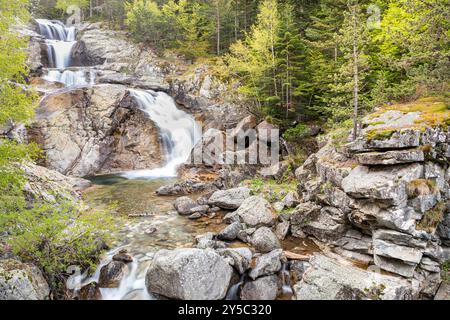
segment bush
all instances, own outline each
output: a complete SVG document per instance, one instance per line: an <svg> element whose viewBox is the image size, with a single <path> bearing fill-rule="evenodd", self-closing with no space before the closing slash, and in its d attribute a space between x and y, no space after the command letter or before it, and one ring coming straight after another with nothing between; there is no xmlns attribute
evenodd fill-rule
<svg viewBox="0 0 450 320"><path fill-rule="evenodd" d="M296 141L308 137L310 131L308 126L304 124L298 124L296 127L286 130L282 137L289 141Z"/></svg>

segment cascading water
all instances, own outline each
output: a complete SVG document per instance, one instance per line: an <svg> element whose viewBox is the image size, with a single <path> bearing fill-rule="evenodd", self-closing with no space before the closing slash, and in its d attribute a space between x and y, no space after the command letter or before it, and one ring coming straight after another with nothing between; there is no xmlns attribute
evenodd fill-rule
<svg viewBox="0 0 450 320"><path fill-rule="evenodd" d="M188 159L192 150L195 145L201 138L201 130L194 118L183 111L177 108L173 99L165 93L139 90L130 90L131 95L136 101L141 109L146 113L159 129L166 157L166 165L160 168L148 170L140 170L124 173L123 176L129 179L144 178L150 178L173 177L177 176L177 168Z"/></svg>
<svg viewBox="0 0 450 320"><path fill-rule="evenodd" d="M58 21L52 21L44 19L36 19L40 32L46 39L49 63L52 68L47 70L47 74L43 78L48 81L64 83L68 87L87 85L93 84L95 81L95 76L91 69L83 70L72 70L68 69L72 64L71 56L73 47L77 43L76 38L76 31L75 27L67 27L62 23Z"/></svg>

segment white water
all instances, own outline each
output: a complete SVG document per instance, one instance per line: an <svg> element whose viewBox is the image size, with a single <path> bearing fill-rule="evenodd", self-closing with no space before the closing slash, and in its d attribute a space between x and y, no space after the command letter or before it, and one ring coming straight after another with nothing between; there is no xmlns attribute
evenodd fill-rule
<svg viewBox="0 0 450 320"><path fill-rule="evenodd" d="M48 81L55 82L59 82L64 84L68 87L78 86L91 85L95 84L95 73L92 69L70 70L49 69L47 73L43 78Z"/></svg>
<svg viewBox="0 0 450 320"><path fill-rule="evenodd" d="M124 173L123 176L129 179L146 178L173 177L177 176L177 168L182 164L188 160L192 150L195 145L201 138L201 129L192 116L177 108L173 99L165 93L139 90L130 90L131 95L136 101L141 109L146 113L159 129L167 162L163 167L154 169L133 171Z"/></svg>

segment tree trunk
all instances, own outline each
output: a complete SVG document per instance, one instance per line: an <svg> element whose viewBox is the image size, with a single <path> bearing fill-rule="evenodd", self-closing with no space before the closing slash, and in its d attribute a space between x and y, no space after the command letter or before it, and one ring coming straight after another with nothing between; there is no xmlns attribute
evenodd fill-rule
<svg viewBox="0 0 450 320"><path fill-rule="evenodd" d="M220 55L220 50L221 32L221 28L220 24L221 24L220 10L219 1L221 0L217 0L216 5L216 14L217 32L217 55Z"/></svg>
<svg viewBox="0 0 450 320"><path fill-rule="evenodd" d="M359 82L358 71L359 73L358 66L358 45L357 22L357 15L356 8L354 5L353 10L353 76L354 80L353 91L353 102L354 106L353 117L353 140L356 140L358 133L358 115L359 93Z"/></svg>

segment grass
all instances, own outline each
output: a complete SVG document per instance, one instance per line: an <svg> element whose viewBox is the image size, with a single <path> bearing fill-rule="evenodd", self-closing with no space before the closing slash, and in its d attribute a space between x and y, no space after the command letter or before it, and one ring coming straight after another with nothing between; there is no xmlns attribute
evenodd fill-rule
<svg viewBox="0 0 450 320"><path fill-rule="evenodd" d="M276 180L272 179L268 179L266 180L257 178L259 179L246 180L242 183L249 187L253 195L261 194L265 199L271 202L281 201L288 192L296 192L297 188L297 182L295 179L281 183Z"/></svg>
<svg viewBox="0 0 450 320"><path fill-rule="evenodd" d="M442 201L442 202L438 203L435 207L425 212L421 220L417 225L417 229L425 231L430 233L434 233L437 227L444 217L444 215L446 208L446 202Z"/></svg>

